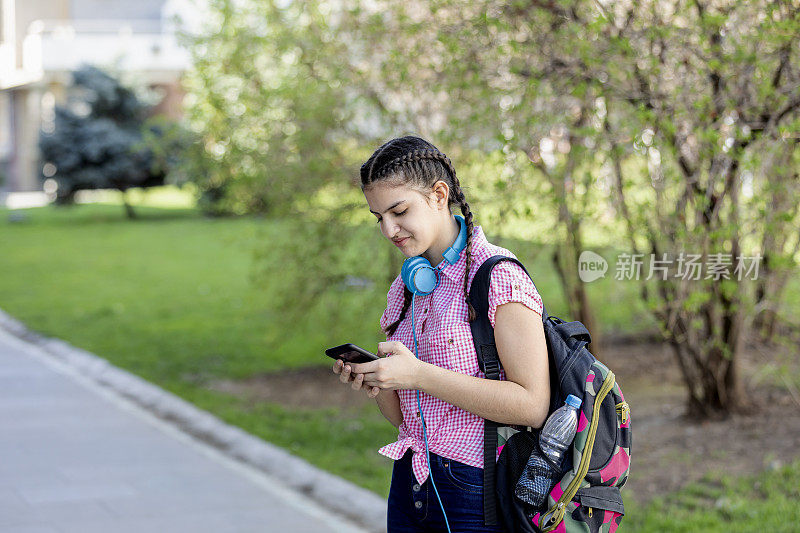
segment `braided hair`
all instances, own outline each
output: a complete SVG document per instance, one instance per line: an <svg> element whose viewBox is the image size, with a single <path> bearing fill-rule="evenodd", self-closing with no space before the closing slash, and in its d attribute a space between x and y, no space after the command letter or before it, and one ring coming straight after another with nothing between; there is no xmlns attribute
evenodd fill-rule
<svg viewBox="0 0 800 533"><path fill-rule="evenodd" d="M467 225L466 266L464 276L464 300L467 305L469 323L476 318L476 313L469 301L468 282L472 258L471 250L472 246L473 217L450 159L429 142L417 136L406 136L390 140L378 148L361 167L360 171L362 192L373 183L380 182L409 186L425 193L429 192L437 181L444 181L449 187L448 208L458 204ZM386 327L384 331L387 336L391 335L405 318L414 294L404 285L404 302L400 316L396 321Z"/></svg>

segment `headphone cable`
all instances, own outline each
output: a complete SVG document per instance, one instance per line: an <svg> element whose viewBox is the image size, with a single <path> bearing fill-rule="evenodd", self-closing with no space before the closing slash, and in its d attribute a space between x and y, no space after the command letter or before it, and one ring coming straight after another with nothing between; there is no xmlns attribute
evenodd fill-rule
<svg viewBox="0 0 800 533"><path fill-rule="evenodd" d="M428 466L430 479L441 508L445 521L448 533L451 533L449 523L445 512L444 507L435 484L430 464L430 460L427 437L426 424L424 419L424 415L422 411L420 399L420 391L416 389L416 396L419 414L422 421L422 425L425 444L426 458ZM415 355L419 360L418 352L418 348L416 335L414 313L414 307L415 296L412 294L412 331L415 351Z"/></svg>

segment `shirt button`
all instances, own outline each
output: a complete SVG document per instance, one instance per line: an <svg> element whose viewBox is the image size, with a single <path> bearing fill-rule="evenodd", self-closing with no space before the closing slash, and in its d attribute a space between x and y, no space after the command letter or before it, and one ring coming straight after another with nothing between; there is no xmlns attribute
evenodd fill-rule
<svg viewBox="0 0 800 533"><path fill-rule="evenodd" d="M415 504L414 504L417 509L420 509L422 506L422 502L420 501L416 501Z"/></svg>
<svg viewBox="0 0 800 533"><path fill-rule="evenodd" d="M413 486L413 490L416 492L418 492L420 489L421 488L419 484L417 483L416 482Z"/></svg>
<svg viewBox="0 0 800 533"><path fill-rule="evenodd" d="M454 342L454 341L451 337L449 340L448 338L448 343L451 344L455 343Z"/></svg>
<svg viewBox="0 0 800 533"><path fill-rule="evenodd" d="M417 417L419 418L421 415L420 411L417 411L416 414Z"/></svg>
<svg viewBox="0 0 800 533"><path fill-rule="evenodd" d="M515 284L514 287L514 289L519 289L519 285L517 284Z"/></svg>
<svg viewBox="0 0 800 533"><path fill-rule="evenodd" d="M425 308L424 313L427 313L428 311L428 309L426 309Z"/></svg>

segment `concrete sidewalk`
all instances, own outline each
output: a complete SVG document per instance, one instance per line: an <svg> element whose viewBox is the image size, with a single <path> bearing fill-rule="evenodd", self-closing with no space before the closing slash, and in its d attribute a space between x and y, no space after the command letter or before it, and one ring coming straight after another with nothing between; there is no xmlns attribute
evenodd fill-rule
<svg viewBox="0 0 800 533"><path fill-rule="evenodd" d="M235 460L179 430L118 395L94 383L34 345L12 335L0 328L0 533L186 532L336 532L361 533L365 531L286 487L259 470Z"/></svg>

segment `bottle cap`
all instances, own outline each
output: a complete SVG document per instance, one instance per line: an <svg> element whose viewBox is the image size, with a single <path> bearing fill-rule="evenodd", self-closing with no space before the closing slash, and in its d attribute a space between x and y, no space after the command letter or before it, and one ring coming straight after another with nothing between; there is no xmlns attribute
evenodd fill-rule
<svg viewBox="0 0 800 533"><path fill-rule="evenodd" d="M565 402L567 404L577 409L580 408L580 407L582 403L582 399L577 397L577 396L570 394L567 398Z"/></svg>

